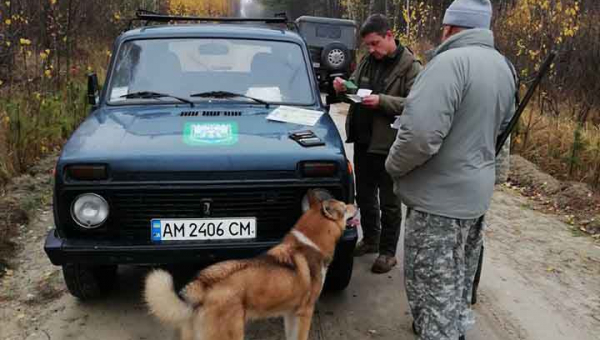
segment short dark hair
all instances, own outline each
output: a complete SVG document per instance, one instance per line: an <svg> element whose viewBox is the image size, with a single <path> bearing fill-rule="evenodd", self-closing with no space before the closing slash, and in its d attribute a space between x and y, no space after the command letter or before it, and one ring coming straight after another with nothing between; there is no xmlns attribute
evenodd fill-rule
<svg viewBox="0 0 600 340"><path fill-rule="evenodd" d="M361 27L360 32L360 36L364 37L369 34L375 33L383 37L385 36L387 32L390 28L389 23L387 17L381 14L374 14L369 16L366 20Z"/></svg>

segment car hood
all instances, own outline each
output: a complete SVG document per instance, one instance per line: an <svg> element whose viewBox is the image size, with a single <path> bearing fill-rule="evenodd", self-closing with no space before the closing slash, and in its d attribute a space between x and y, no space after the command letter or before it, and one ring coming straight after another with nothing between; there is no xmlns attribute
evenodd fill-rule
<svg viewBox="0 0 600 340"><path fill-rule="evenodd" d="M198 109L164 108L156 109L124 107L99 109L90 115L73 134L63 149L60 160L61 165L77 163L107 163L113 173L124 172L203 171L207 172L222 171L295 170L299 161L312 160L329 160L344 161L344 151L338 131L329 115L325 113L313 127L267 120L266 116L276 107L267 109L254 106L241 108L213 107L209 111ZM289 132L310 129L325 142L324 146L306 148L289 138Z"/></svg>

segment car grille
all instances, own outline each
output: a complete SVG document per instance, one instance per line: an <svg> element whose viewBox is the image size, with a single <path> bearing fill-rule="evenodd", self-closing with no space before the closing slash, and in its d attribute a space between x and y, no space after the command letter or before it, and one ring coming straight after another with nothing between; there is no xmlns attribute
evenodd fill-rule
<svg viewBox="0 0 600 340"><path fill-rule="evenodd" d="M160 218L184 218L257 217L257 239L271 239L283 236L293 225L301 213L300 201L307 190L302 188L288 188L242 189L237 189L191 190L155 190L113 193L111 205L116 218L112 221L119 221L118 232L121 236L133 237L148 240L150 233L150 220ZM211 212L209 216L204 215L202 202L211 201Z"/></svg>

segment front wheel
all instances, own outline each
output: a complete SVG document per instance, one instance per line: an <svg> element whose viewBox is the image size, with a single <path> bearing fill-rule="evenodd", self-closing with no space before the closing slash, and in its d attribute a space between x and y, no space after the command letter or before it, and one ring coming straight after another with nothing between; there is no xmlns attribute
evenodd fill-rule
<svg viewBox="0 0 600 340"><path fill-rule="evenodd" d="M335 259L330 266L327 272L326 278L324 286L324 290L329 291L341 291L347 288L352 278L354 258L352 252L349 253Z"/></svg>
<svg viewBox="0 0 600 340"><path fill-rule="evenodd" d="M117 278L117 265L103 266L93 266L78 264L66 264L62 266L64 279L70 293L74 296L84 301L100 297L106 294L115 285Z"/></svg>

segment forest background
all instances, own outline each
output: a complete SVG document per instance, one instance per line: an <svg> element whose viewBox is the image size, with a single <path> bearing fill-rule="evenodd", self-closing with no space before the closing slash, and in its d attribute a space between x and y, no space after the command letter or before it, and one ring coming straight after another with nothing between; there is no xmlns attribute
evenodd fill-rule
<svg viewBox="0 0 600 340"><path fill-rule="evenodd" d="M195 0L13 0L0 2L0 189L13 177L22 173L41 158L60 149L70 134L89 113L86 97L87 73L96 72L103 83L111 54L112 42L127 27L129 20L139 8L165 13L190 14L202 16L262 16L284 11L292 20L302 15L312 15L353 19L360 24L370 13L383 13L387 15L399 40L422 56L425 51L439 44L441 20L450 0ZM600 68L600 0L492 0L494 8L493 28L497 46L516 66L522 79L522 91L528 86L545 58L552 49L558 52L558 57L521 120L513 137L512 149L559 179L586 183L600 194Z"/></svg>

